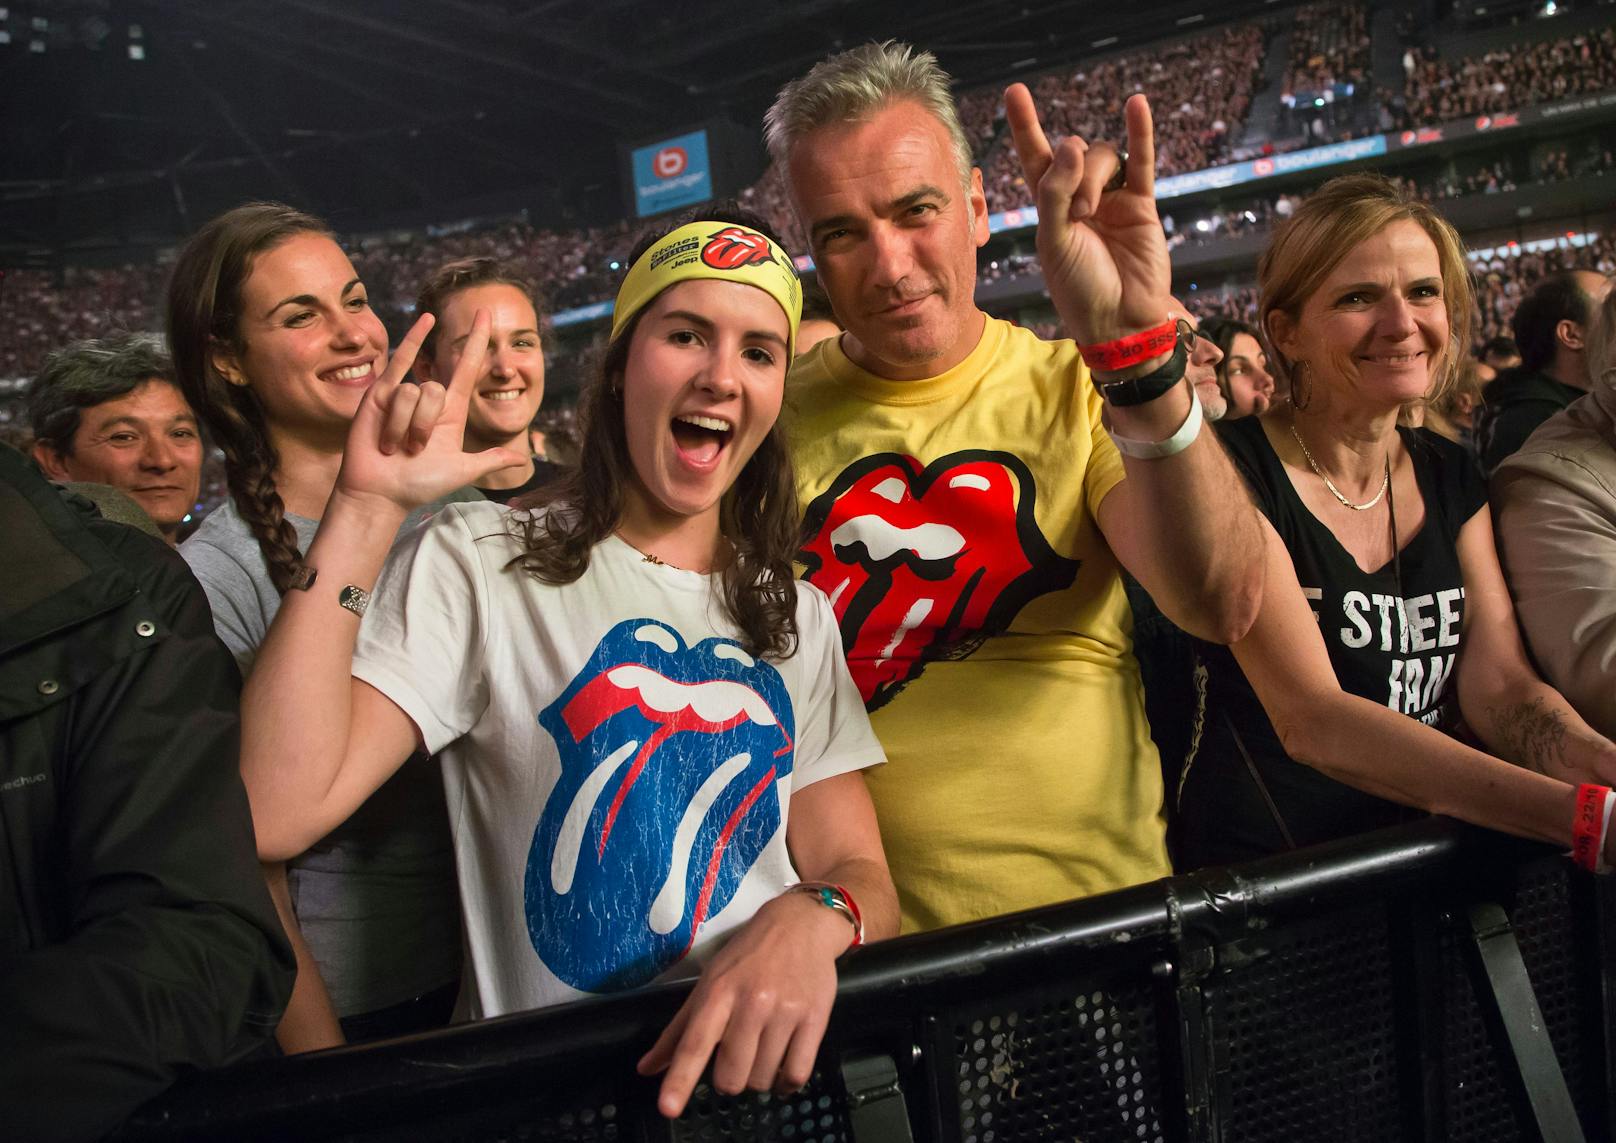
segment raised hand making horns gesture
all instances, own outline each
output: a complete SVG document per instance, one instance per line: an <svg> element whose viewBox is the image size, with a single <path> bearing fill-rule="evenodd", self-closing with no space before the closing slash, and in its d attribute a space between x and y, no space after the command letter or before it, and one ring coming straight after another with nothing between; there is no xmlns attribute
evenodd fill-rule
<svg viewBox="0 0 1616 1143"><path fill-rule="evenodd" d="M343 495L360 500L379 499L408 511L476 482L497 469L521 463L525 459L509 449L497 447L473 454L463 451L467 410L474 381L482 374L491 321L486 311L478 310L463 353L446 387L434 381L417 384L405 380L435 319L424 314L401 341L383 373L366 392L350 428L336 489Z"/></svg>
<svg viewBox="0 0 1616 1143"><path fill-rule="evenodd" d="M1029 89L1019 82L1006 89L1006 113L1027 184L1034 192L1039 215L1037 249L1051 299L1071 335L1080 345L1107 342L1160 324L1167 314L1171 275L1167 245L1154 200L1154 139L1150 108L1143 94L1134 95L1126 103L1127 153L1123 183L1115 189L1106 189L1123 162L1115 147L1071 136L1052 147L1042 127Z"/></svg>

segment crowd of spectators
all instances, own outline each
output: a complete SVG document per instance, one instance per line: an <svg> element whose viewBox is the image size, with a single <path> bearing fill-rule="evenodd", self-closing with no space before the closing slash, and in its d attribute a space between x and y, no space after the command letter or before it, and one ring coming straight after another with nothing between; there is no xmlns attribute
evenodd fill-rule
<svg viewBox="0 0 1616 1143"><path fill-rule="evenodd" d="M1005 121L1005 117L1002 86L991 85L960 93L957 99L957 111L963 129L971 144L974 158L980 162L998 138Z"/></svg>
<svg viewBox="0 0 1616 1143"><path fill-rule="evenodd" d="M536 228L518 219L490 226L434 235L381 235L349 243L373 303L396 338L409 325L419 284L436 266L455 258L490 255L515 264L537 284L542 301L552 312L597 301L615 292L634 233L630 224L563 232ZM11 271L0 283L0 295L10 324L0 343L0 378L26 378L39 369L46 353L62 342L111 330L156 330L155 303L162 289L167 267L150 264L106 269L68 268L58 286L50 273L34 270ZM1551 182L1616 170L1616 148L1592 135L1580 144L1561 144L1534 155L1493 155L1467 166L1452 165L1422 174L1417 180L1391 176L1427 202L1513 190L1525 181ZM1266 231L1291 215L1302 196L1292 191L1251 196L1186 214L1164 203L1163 220L1171 248L1199 246ZM779 173L772 167L742 198L742 204L767 218L790 244L803 245ZM983 261L980 277L986 283L1037 273L1032 255L1011 253ZM0 434L9 434L9 405L0 393ZM567 361L551 360L566 389Z"/></svg>
<svg viewBox="0 0 1616 1143"><path fill-rule="evenodd" d="M1413 49L1405 59L1406 81L1402 96L1382 96L1393 128L1401 130L1467 117L1511 111L1536 104L1557 101L1616 87L1616 29L1608 25L1601 30L1496 49L1479 55L1443 61L1430 46Z"/></svg>
<svg viewBox="0 0 1616 1143"><path fill-rule="evenodd" d="M1304 6L1296 11L1285 78L1282 87L1282 99L1298 101L1349 85L1356 89L1365 86L1370 74L1370 43L1367 11L1362 4L1317 3Z"/></svg>
<svg viewBox="0 0 1616 1143"><path fill-rule="evenodd" d="M1121 140L1124 136L1122 109L1129 95L1142 91L1150 96L1154 113L1157 171L1161 176L1203 169L1226 162L1231 138L1238 133L1251 105L1254 86L1261 72L1265 43L1263 31L1248 23L1216 30L1156 49L1116 57L1039 77L1029 83L1051 141L1075 134L1090 140ZM983 175L990 211L998 212L1032 204L1014 148L1001 146L991 152Z"/></svg>
<svg viewBox="0 0 1616 1143"><path fill-rule="evenodd" d="M537 284L544 305L553 311L595 302L615 292L634 239L634 228L626 221L613 226L561 231L537 228L519 219L495 226L433 236L424 243L417 234L374 237L352 245L354 259L371 293L371 301L391 328L395 319L413 313L416 292L429 275L447 261L473 257L495 257Z"/></svg>
<svg viewBox="0 0 1616 1143"><path fill-rule="evenodd" d="M1227 147L1247 113L1265 49L1264 32L1254 25L1238 25L1030 81L1052 139L1076 132L1088 138L1120 138L1122 103L1135 89L1151 93L1156 113L1157 166L1163 175L1208 167L1228 159ZM371 290L372 301L395 336L408 324L418 285L434 267L454 257L491 256L513 263L536 283L542 302L551 312L599 301L615 291L635 232L631 223L566 230L537 228L522 218L493 224L420 233L383 234L344 240ZM1448 62L1414 48L1406 58L1407 93L1385 112L1398 123L1428 122L1616 86L1616 30L1608 28ZM0 282L0 297L9 321L0 345L0 378L22 378L35 373L49 349L75 337L116 329L152 329L166 268L151 264L107 269L12 270ZM1361 3L1338 7L1318 3L1296 11L1284 95L1365 79L1368 54L1367 15ZM1579 149L1556 147L1528 165L1525 159L1492 158L1486 165L1422 175L1419 193L1428 200L1510 190L1528 178L1545 183L1616 168L1611 146L1594 141ZM1014 148L1006 143L1002 91L998 85L964 92L959 101L963 126L984 169L989 209L996 212L1030 204ZM1260 196L1183 219L1164 211L1172 245L1197 245L1266 230L1291 212L1294 196ZM739 196L743 205L765 217L794 253L807 250L780 173L772 166ZM1031 272L1026 260L1010 256L984 263L983 277L990 281ZM0 400L0 433L7 429Z"/></svg>
<svg viewBox="0 0 1616 1143"><path fill-rule="evenodd" d="M763 218L774 231L788 251L798 254L807 252L808 246L788 197L783 175L772 161L762 176L751 186L743 190L736 198L741 206Z"/></svg>
<svg viewBox="0 0 1616 1143"><path fill-rule="evenodd" d="M46 354L65 342L114 329L141 330L155 328L155 306L161 292L162 272L156 266L128 266L117 268L89 269L69 267L59 279L47 271L9 269L0 279L0 311L7 317L4 335L0 337L0 379L28 376L38 370Z"/></svg>

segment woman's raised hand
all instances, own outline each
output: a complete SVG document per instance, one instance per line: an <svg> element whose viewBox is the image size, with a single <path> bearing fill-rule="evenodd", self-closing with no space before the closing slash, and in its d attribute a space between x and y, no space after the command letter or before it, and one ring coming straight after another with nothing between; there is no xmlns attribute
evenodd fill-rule
<svg viewBox="0 0 1616 1143"><path fill-rule="evenodd" d="M483 371L490 325L489 313L480 309L447 388L435 381L417 384L405 380L434 321L431 315L422 315L402 340L381 375L366 392L349 431L337 491L354 498L384 501L408 512L476 482L497 469L522 463L526 457L501 446L470 454L463 450L466 415L474 384Z"/></svg>
<svg viewBox="0 0 1616 1143"><path fill-rule="evenodd" d="M1073 135L1052 148L1042 127L1031 93L1024 84L1013 84L1005 93L1006 114L1027 185L1034 193L1038 211L1037 249L1047 288L1069 334L1082 345L1107 342L1160 324L1165 319L1172 284L1168 248L1155 203L1153 122L1146 97L1136 93L1125 104L1128 153L1120 186L1110 185L1123 159L1109 143L1089 144Z"/></svg>

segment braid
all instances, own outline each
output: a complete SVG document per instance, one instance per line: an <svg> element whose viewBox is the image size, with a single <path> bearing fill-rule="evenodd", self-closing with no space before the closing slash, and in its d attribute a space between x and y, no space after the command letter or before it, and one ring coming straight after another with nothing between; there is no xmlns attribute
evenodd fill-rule
<svg viewBox="0 0 1616 1143"><path fill-rule="evenodd" d="M226 459L227 484L235 506L256 539L275 588L283 596L306 568L293 525L285 519L285 507L273 480L279 459L262 426L256 401L247 400L241 406L227 405L218 408L212 426Z"/></svg>

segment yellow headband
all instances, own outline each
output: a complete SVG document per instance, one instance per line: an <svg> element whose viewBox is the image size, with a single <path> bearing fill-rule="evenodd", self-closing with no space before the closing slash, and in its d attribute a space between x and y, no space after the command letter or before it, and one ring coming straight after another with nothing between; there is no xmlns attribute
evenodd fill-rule
<svg viewBox="0 0 1616 1143"><path fill-rule="evenodd" d="M738 224L715 221L700 221L678 228L651 246L631 267L617 295L610 339L615 342L635 315L667 288L681 281L708 279L739 282L760 288L776 300L788 319L787 355L792 356L800 320L802 290L793 263L783 249L761 233Z"/></svg>

